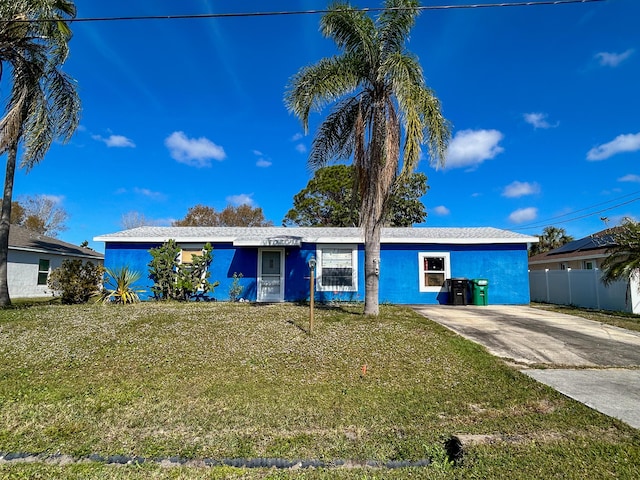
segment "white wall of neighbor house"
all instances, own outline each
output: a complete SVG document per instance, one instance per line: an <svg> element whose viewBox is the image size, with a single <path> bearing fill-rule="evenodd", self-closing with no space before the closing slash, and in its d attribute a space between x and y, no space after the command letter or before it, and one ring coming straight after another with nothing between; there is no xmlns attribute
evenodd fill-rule
<svg viewBox="0 0 640 480"><path fill-rule="evenodd" d="M599 269L602 263L606 258L605 254L597 257L593 256L576 257L569 259L565 258L551 261L540 261L529 265L530 270L543 271L547 269L552 270L565 270L570 267L573 270L586 270Z"/></svg>
<svg viewBox="0 0 640 480"><path fill-rule="evenodd" d="M54 255L43 253L10 250L8 256L7 275L8 279L9 293L12 298L23 298L51 296L53 293L46 284L46 280L42 285L44 278L44 270L40 272L40 267L43 266L41 260L48 261L48 273L62 265L63 258Z"/></svg>
<svg viewBox="0 0 640 480"><path fill-rule="evenodd" d="M52 296L53 292L47 285L46 281L49 273L61 266L64 260L70 260L79 258L84 262L88 260L84 258L43 253L15 250L10 250L8 256L7 275L8 279L9 295L13 298L28 298ZM98 263L103 264L101 260L89 260L96 264Z"/></svg>
<svg viewBox="0 0 640 480"><path fill-rule="evenodd" d="M573 269L569 268L564 270L530 270L529 275L531 301L563 305L572 305L581 307L614 311L622 311L636 314L640 314L640 275L637 271L629 280L621 280L614 282L606 287L602 281L602 271L598 269Z"/></svg>

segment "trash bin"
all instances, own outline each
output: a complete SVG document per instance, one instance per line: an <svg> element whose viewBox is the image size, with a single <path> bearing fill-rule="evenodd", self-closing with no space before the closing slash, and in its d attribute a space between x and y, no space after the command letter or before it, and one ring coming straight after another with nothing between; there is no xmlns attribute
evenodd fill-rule
<svg viewBox="0 0 640 480"><path fill-rule="evenodd" d="M449 294L450 305L468 305L468 290L469 280L465 278L452 278L448 280L450 293Z"/></svg>
<svg viewBox="0 0 640 480"><path fill-rule="evenodd" d="M487 279L472 279L471 282L472 304L484 306L488 305L488 287L489 283Z"/></svg>

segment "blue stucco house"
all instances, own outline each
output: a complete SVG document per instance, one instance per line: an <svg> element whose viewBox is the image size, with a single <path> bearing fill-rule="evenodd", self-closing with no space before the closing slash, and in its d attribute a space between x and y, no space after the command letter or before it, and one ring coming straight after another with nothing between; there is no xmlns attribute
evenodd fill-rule
<svg viewBox="0 0 640 480"><path fill-rule="evenodd" d="M98 236L93 240L105 242L105 267L112 268L126 266L146 274L151 258L149 250L172 238L182 248L181 261L189 261L193 252L200 252L203 245L209 242L214 248L209 280L221 282L211 296L219 300L227 300L234 273L242 273L243 299L260 302L300 301L309 299L309 260L316 260L315 301L364 301L364 244L360 228L210 227L141 227L115 233ZM382 231L379 301L399 304L436 304L449 302L449 278L480 278L489 280L488 294L491 304L529 304L529 292L527 243L537 242L538 238L504 230L483 227L479 228L387 228ZM140 298L150 298L152 281L144 275L137 287L147 290Z"/></svg>

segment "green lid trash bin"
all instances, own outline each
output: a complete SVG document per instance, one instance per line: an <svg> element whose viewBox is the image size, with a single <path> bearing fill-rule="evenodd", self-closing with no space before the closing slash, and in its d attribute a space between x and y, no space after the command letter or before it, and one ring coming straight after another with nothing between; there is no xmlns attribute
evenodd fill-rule
<svg viewBox="0 0 640 480"><path fill-rule="evenodd" d="M473 305L477 305L484 306L488 305L488 287L489 283L487 279L471 279L472 303Z"/></svg>

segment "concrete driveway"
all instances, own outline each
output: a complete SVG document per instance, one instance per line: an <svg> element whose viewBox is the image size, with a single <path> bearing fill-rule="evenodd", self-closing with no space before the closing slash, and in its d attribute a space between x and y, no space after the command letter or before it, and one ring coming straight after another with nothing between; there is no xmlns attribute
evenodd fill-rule
<svg viewBox="0 0 640 480"><path fill-rule="evenodd" d="M574 316L556 313L524 306L472 306L419 305L412 307L420 314L447 327L460 335L484 346L492 354L522 366L522 372L554 388L562 393L606 414L622 420L636 428L640 428L640 332L634 332ZM542 364L551 368L545 369L529 368Z"/></svg>

